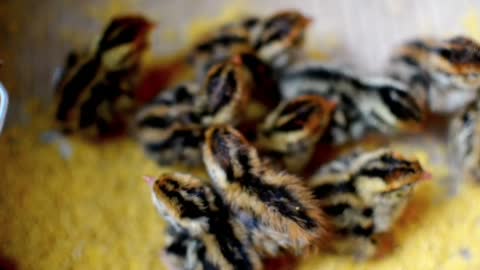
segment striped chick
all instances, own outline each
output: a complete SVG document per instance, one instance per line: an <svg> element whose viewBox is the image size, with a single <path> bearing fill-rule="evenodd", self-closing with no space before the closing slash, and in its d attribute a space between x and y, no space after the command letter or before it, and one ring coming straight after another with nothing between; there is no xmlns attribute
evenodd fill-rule
<svg viewBox="0 0 480 270"><path fill-rule="evenodd" d="M257 143L259 149L280 158L289 172L296 173L300 172L309 161L317 143L323 134L330 121L331 115L336 105L319 96L301 96L292 100L283 102L267 116L260 128Z"/></svg>
<svg viewBox="0 0 480 270"><path fill-rule="evenodd" d="M209 70L205 84L200 93L199 103L204 107L202 123L206 125L219 124L237 124L245 115L246 110L251 94L253 86L253 79L249 69L242 63L241 58L235 57L230 60L214 66Z"/></svg>
<svg viewBox="0 0 480 270"><path fill-rule="evenodd" d="M386 78L361 77L349 71L330 65L312 62L299 64L287 70L280 79L280 89L285 100L301 95L319 95L337 104L328 130L324 140L335 145L339 145L358 140L372 132L383 133L388 135L401 132L410 132L419 128L424 115L413 96L407 90L405 85L397 81Z"/></svg>
<svg viewBox="0 0 480 270"><path fill-rule="evenodd" d="M472 39L464 36L457 36L447 39L426 38L412 40L399 47L392 56L389 68L390 75L409 84L415 96L433 112L438 113L450 113L458 110L464 107L477 96L477 90L480 86L480 45Z"/></svg>
<svg viewBox="0 0 480 270"><path fill-rule="evenodd" d="M247 236L245 228L239 223L232 219L228 207L224 205L221 198L216 194L214 190L201 180L185 174L175 173L171 174L164 174L157 178L148 177L144 178L152 188L152 199L159 213L172 228L169 233L174 235L167 244L166 250L167 256L173 257L174 265L183 265L180 269L225 269L236 270L246 269L253 270L262 269L261 260L251 245ZM178 252L172 252L172 245L179 248Z"/></svg>
<svg viewBox="0 0 480 270"><path fill-rule="evenodd" d="M120 16L113 19L104 31L93 52L75 56L70 55L66 65L67 69L63 73L56 88L56 104L55 119L59 129L64 133L69 133L80 131L95 137L120 131L126 126L126 120L136 106L133 97L133 92L135 88L135 81L138 76L138 69L141 64L141 57L147 48L148 36L153 24L143 17L137 16Z"/></svg>
<svg viewBox="0 0 480 270"><path fill-rule="evenodd" d="M356 151L346 156L340 158L320 168L308 181L321 207L328 216L332 220L338 240L334 242L333 247L338 253L349 253L363 259L373 256L377 252L374 238L375 234L388 231L402 213L415 186L420 180L428 178L418 161L408 159L389 149L380 149L369 152Z"/></svg>
<svg viewBox="0 0 480 270"><path fill-rule="evenodd" d="M135 137L139 141L148 157L155 161L160 165L172 165L181 163L191 166L195 166L202 163L200 147L203 141L203 136L204 128L201 122L201 117L195 106L191 104L193 101L189 91L196 91L195 85L181 85L167 92L163 93L150 104L142 108L136 115L134 127Z"/></svg>
<svg viewBox="0 0 480 270"><path fill-rule="evenodd" d="M261 162L256 149L234 128L227 126L209 128L206 133L206 139L203 149L204 163L215 187L232 208L235 214L247 228L251 234L257 250L263 255L275 256L284 251L300 254L308 248L320 244L325 234L325 226L326 222L322 213L308 188L295 176L275 171Z"/></svg>

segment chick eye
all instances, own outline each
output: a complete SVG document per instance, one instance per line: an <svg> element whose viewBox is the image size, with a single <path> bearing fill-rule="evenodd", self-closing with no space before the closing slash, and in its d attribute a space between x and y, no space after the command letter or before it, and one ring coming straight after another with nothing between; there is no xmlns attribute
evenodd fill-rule
<svg viewBox="0 0 480 270"><path fill-rule="evenodd" d="M362 211L362 215L366 217L371 217L373 214L373 209L371 208L367 208Z"/></svg>
<svg viewBox="0 0 480 270"><path fill-rule="evenodd" d="M243 24L246 28L250 28L256 25L259 21L259 19L257 18L251 17L253 18L249 18L243 22Z"/></svg>
<svg viewBox="0 0 480 270"><path fill-rule="evenodd" d="M453 55L452 56L452 51L447 49L442 48L437 51L440 56L447 59L451 59Z"/></svg>
<svg viewBox="0 0 480 270"><path fill-rule="evenodd" d="M451 49L441 48L437 51L440 56L441 56L452 62L461 64L462 63L466 63L474 61L479 56L476 56L476 52L472 51L471 49L467 48L461 50L455 49Z"/></svg>

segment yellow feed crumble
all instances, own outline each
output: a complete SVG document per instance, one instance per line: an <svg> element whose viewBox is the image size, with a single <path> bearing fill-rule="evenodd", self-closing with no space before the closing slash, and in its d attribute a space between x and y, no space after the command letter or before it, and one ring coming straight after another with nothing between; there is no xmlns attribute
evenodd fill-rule
<svg viewBox="0 0 480 270"><path fill-rule="evenodd" d="M48 125L47 119L37 119L27 128L11 128L0 137L1 180L0 197L0 262L15 263L18 269L164 269L159 256L163 242L163 222L156 212L150 200L150 190L142 180L142 175L155 175L163 171L145 158L140 148L132 141L126 138L102 144L92 144L77 138L70 139L74 152L70 161L62 160L56 145L42 143L39 138ZM466 269L471 270L480 269L480 209L477 202L480 197L480 186L467 185L459 196L453 199L444 198L435 180L420 185L406 213L392 234L384 238L393 243L392 250L378 260L358 264L348 257L329 255L321 255L304 259L299 269L425 269ZM437 179L446 172L428 167ZM416 150L423 163L428 159L423 152ZM39 110L35 115L43 115Z"/></svg>

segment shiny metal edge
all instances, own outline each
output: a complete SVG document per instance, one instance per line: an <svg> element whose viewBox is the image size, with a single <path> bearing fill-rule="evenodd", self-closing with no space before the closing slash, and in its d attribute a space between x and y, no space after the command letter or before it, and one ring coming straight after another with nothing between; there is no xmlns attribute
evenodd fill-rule
<svg viewBox="0 0 480 270"><path fill-rule="evenodd" d="M9 100L8 93L6 89L0 81L0 133L2 132L5 122L7 113Z"/></svg>

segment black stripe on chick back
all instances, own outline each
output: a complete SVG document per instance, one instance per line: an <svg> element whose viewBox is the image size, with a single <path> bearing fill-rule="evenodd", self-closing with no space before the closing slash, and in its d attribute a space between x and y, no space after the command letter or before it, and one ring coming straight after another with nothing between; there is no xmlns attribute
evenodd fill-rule
<svg viewBox="0 0 480 270"><path fill-rule="evenodd" d="M234 230L231 224L226 218L222 218L222 214L218 217L220 218L212 219L209 225L210 233L214 234L219 247L222 254L229 263L236 269L247 269L245 270L253 269L253 265L250 258L248 253L244 245L235 234Z"/></svg>
<svg viewBox="0 0 480 270"><path fill-rule="evenodd" d="M331 81L335 83L339 82L343 82L347 83L351 85L357 89L362 89L366 86L359 80L345 73L332 69L325 68L318 66L313 67L309 67L296 71L290 72L286 74L281 79L285 81L294 80L301 80L306 78L314 80L327 81Z"/></svg>
<svg viewBox="0 0 480 270"><path fill-rule="evenodd" d="M202 263L203 270L221 270L220 268L211 262L207 260L206 253L206 248L204 244L202 243L201 243L197 251L197 257L199 258L201 265Z"/></svg>
<svg viewBox="0 0 480 270"><path fill-rule="evenodd" d="M188 189L184 187L180 189L179 184L175 180L171 179L165 179L165 184L159 186L159 189L171 200L176 202L181 208L180 218L190 218L211 217L216 209L211 209L205 193L206 191L204 187L200 187L196 188ZM189 196L186 196L179 191L179 189L186 192ZM192 200L193 197L196 200ZM193 194L196 196L191 196Z"/></svg>
<svg viewBox="0 0 480 270"><path fill-rule="evenodd" d="M149 24L144 18L131 16L133 17L126 17L113 20L108 26L105 31L99 43L98 54L100 54L114 47L124 44L128 43L133 42L137 39L139 34L147 28Z"/></svg>
<svg viewBox="0 0 480 270"><path fill-rule="evenodd" d="M163 93L159 95L152 101L151 105L169 105L188 104L192 104L193 106L195 99L195 94L189 91L190 90L186 87L190 87L189 86L181 84L174 88L175 89L170 89Z"/></svg>
<svg viewBox="0 0 480 270"><path fill-rule="evenodd" d="M108 88L113 86L106 83L99 83L90 89L91 93L89 97L80 107L79 127L84 128L93 125L99 117L97 110L100 105L107 100L107 92L113 90Z"/></svg>
<svg viewBox="0 0 480 270"><path fill-rule="evenodd" d="M229 71L224 79L220 72L217 77L213 75L207 86L207 88L209 99L208 103L210 113L214 114L219 111L232 100L236 92L237 82L233 71Z"/></svg>
<svg viewBox="0 0 480 270"><path fill-rule="evenodd" d="M402 56L398 56L392 59L394 61L402 62L408 65L413 67L420 68L420 65L416 59L412 57L405 55L400 55Z"/></svg>
<svg viewBox="0 0 480 270"><path fill-rule="evenodd" d="M248 39L245 37L238 35L230 33L226 33L219 36L206 42L200 44L195 47L195 50L202 52L208 52L212 51L215 47L220 45L221 46L228 47L237 44L248 43Z"/></svg>
<svg viewBox="0 0 480 270"><path fill-rule="evenodd" d="M188 232L188 231L181 229L182 230L175 229L172 227L170 225L167 229L167 234L170 234L172 238L173 236L173 241L166 246L165 249L166 252L171 254L175 254L176 256L185 257L187 254L187 248L188 242L193 240Z"/></svg>
<svg viewBox="0 0 480 270"><path fill-rule="evenodd" d="M313 105L304 103L297 104L304 107L297 107L297 111L295 113L294 117L282 125L277 127L273 130L278 131L292 131L301 130L306 126L304 126L311 114L315 112L317 108ZM285 110L284 112L285 114L290 110Z"/></svg>
<svg viewBox="0 0 480 270"><path fill-rule="evenodd" d="M406 120L410 120L421 121L421 110L418 106L415 100L405 91L401 91L393 88L387 87L383 87L378 89L380 96L383 101L394 115L400 119ZM408 107L403 104L397 100L398 98L405 102ZM398 95L396 100L392 95Z"/></svg>
<svg viewBox="0 0 480 270"><path fill-rule="evenodd" d="M365 176L370 177L377 177L383 179L387 178L388 176L394 172L399 172L407 174L414 173L416 172L413 168L405 167L395 167L391 166L393 167L379 168L366 168L361 170L356 174L353 177Z"/></svg>
<svg viewBox="0 0 480 270"><path fill-rule="evenodd" d="M140 128L150 127L151 128L166 128L170 126L174 121L174 120L169 117L163 117L155 116L151 115L153 116L148 116L140 120L137 125Z"/></svg>
<svg viewBox="0 0 480 270"><path fill-rule="evenodd" d="M58 105L56 115L56 119L60 121L66 121L68 116L69 111L74 107L83 91L85 91L87 87L95 78L100 67L101 60L97 58L92 58L92 59L83 64L78 70L70 79L69 81L66 81L61 89L60 97L60 101Z"/></svg>
<svg viewBox="0 0 480 270"><path fill-rule="evenodd" d="M316 228L318 225L312 218L307 215L307 212L303 205L295 198L292 195L285 186L276 186L265 183L258 177L251 172L251 166L249 160L248 153L244 151L239 151L237 154L237 158L245 173L242 178L237 180L249 193L254 194L263 202L269 206L274 208L283 216L292 220L303 228L309 230Z"/></svg>
<svg viewBox="0 0 480 270"><path fill-rule="evenodd" d="M349 180L350 181L345 181L337 183L333 183L323 184L317 186L313 188L313 193L315 197L316 198L320 199L324 199L340 194L354 194L356 193L356 189L353 183L353 181Z"/></svg>

